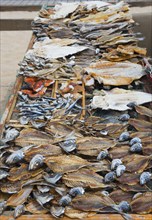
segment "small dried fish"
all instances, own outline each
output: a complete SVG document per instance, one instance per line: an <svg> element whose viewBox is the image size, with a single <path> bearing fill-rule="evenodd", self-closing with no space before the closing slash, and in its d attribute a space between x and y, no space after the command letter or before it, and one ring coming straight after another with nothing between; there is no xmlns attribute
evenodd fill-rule
<svg viewBox="0 0 152 220"><path fill-rule="evenodd" d="M36 154L31 160L29 166L29 170L34 170L39 168L43 165L44 159L44 157L40 154Z"/></svg>
<svg viewBox="0 0 152 220"><path fill-rule="evenodd" d="M126 212L130 211L131 208L129 203L127 201L123 201L118 204L118 207L122 212Z"/></svg>
<svg viewBox="0 0 152 220"><path fill-rule="evenodd" d="M42 186L44 185L38 185L37 188L40 193L45 193L50 191L50 187L48 186L44 186L46 185Z"/></svg>
<svg viewBox="0 0 152 220"><path fill-rule="evenodd" d="M130 119L130 115L128 114L122 114L119 118L119 120L125 122L123 121L128 121Z"/></svg>
<svg viewBox="0 0 152 220"><path fill-rule="evenodd" d="M66 152L68 153L73 151L74 150L75 150L77 145L76 144L76 140L74 139L69 139L67 140L62 143L60 143L61 148Z"/></svg>

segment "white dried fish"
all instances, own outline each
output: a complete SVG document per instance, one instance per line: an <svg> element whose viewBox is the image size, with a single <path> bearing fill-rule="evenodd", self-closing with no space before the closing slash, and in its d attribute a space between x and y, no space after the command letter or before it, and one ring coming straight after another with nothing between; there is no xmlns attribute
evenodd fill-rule
<svg viewBox="0 0 152 220"><path fill-rule="evenodd" d="M64 3L56 4L54 8L55 9L55 13L52 15L50 15L50 18L53 19L57 19L66 18L67 16L75 11L79 5L79 3L75 3L73 2L71 3Z"/></svg>
<svg viewBox="0 0 152 220"><path fill-rule="evenodd" d="M90 75L96 79L99 83L103 83L105 85L116 85L114 86L123 85L129 85L132 81L136 79L140 79L145 74L143 70L141 65L132 63L130 62L117 62L101 61L96 62L98 63L94 63L89 66L90 67L85 68L85 69L88 73Z"/></svg>
<svg viewBox="0 0 152 220"><path fill-rule="evenodd" d="M26 54L25 56L30 56L28 55L41 57L45 58L54 59L67 56L70 55L75 54L82 51L87 49L87 47L85 46L81 46L75 43L79 43L79 41L75 39L69 39L67 38L63 39L59 39L58 38L54 39L46 40L42 42L36 42L33 47L33 49L29 50ZM53 54L52 52L53 50Z"/></svg>
<svg viewBox="0 0 152 220"><path fill-rule="evenodd" d="M98 96L100 95L94 96L92 101L91 106L93 109L100 108L104 110L112 109L113 110L124 111L128 109L131 109L126 105L132 102L136 103L138 105L145 103L151 102L152 100L151 94L148 93L131 90L127 90L118 88L114 88L113 90L107 91L102 90L103 94L103 96Z"/></svg>

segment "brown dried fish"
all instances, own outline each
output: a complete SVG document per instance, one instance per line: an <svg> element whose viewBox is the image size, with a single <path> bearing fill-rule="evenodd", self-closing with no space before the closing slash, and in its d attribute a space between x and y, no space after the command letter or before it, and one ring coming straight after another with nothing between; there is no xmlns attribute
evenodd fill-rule
<svg viewBox="0 0 152 220"><path fill-rule="evenodd" d="M88 218L92 216L96 215L95 212L85 212L80 210L74 209L70 207L66 207L65 209L65 213L64 213L67 217L72 218L83 219Z"/></svg>
<svg viewBox="0 0 152 220"><path fill-rule="evenodd" d="M142 66L138 64L136 64L129 62L114 62L104 61L102 60L92 64L88 67L84 69L88 72L89 76L90 75L96 79L99 83L103 83L105 85L113 85L118 86L123 85L127 85L131 84L133 80L138 79L140 79L144 74L142 70Z"/></svg>
<svg viewBox="0 0 152 220"><path fill-rule="evenodd" d="M151 118L152 116L152 110L151 109L144 106L135 106L136 111L140 114L143 115L145 115Z"/></svg>
<svg viewBox="0 0 152 220"><path fill-rule="evenodd" d="M35 170L29 172L28 167L28 165L23 163L19 166L21 167L15 167L11 168L11 171L10 169L8 180L15 182L19 180L25 180L30 179L37 176L37 175L41 174L42 177L42 175L43 169L39 169Z"/></svg>
<svg viewBox="0 0 152 220"><path fill-rule="evenodd" d="M97 188L105 188L109 185L104 184L103 177L96 173L88 169L84 169L84 168L75 172L69 173L64 175L62 179L63 179L64 184L68 186L69 187L76 187L80 186L82 187Z"/></svg>
<svg viewBox="0 0 152 220"><path fill-rule="evenodd" d="M52 142L52 137L48 134L44 132L31 128L27 128L29 129L24 129L21 131L19 136L15 139L15 143L20 146L24 147L31 144L37 145L52 144L53 140Z"/></svg>
<svg viewBox="0 0 152 220"><path fill-rule="evenodd" d="M74 155L58 155L60 156L55 156L49 157L45 159L45 162L50 169L54 172L61 173L66 173L76 171L81 168L87 166L88 166L92 163L90 163L86 160Z"/></svg>
<svg viewBox="0 0 152 220"><path fill-rule="evenodd" d="M116 203L120 203L122 201L126 201L130 203L132 199L133 195L133 193L131 192L126 192L122 190L118 189L120 190L115 190L111 193L109 194L111 195L109 195L112 200Z"/></svg>
<svg viewBox="0 0 152 220"><path fill-rule="evenodd" d="M47 145L40 145L36 147L33 147L26 152L25 153L25 160L28 161L32 159L32 157L36 155L36 154L40 154L45 157L49 156L53 156L62 154L62 151L60 147L55 145L49 144L45 144Z"/></svg>
<svg viewBox="0 0 152 220"><path fill-rule="evenodd" d="M125 146L122 146L118 147L120 146L115 146L115 147L109 150L109 154L112 159L121 158L122 158L128 155L130 147L127 145L123 145Z"/></svg>
<svg viewBox="0 0 152 220"><path fill-rule="evenodd" d="M36 200L32 199L31 199L29 203L26 205L25 210L33 214L44 214L48 213L48 210L41 206Z"/></svg>
<svg viewBox="0 0 152 220"><path fill-rule="evenodd" d="M150 213L152 212L152 192L147 192L145 193L144 193L139 197L135 199L131 202L131 208L133 213L145 214Z"/></svg>
<svg viewBox="0 0 152 220"><path fill-rule="evenodd" d="M126 166L126 170L130 172L142 173L145 170L149 163L151 158L151 156L146 156L135 154L131 154L133 155L129 155L123 158L122 160L125 166Z"/></svg>
<svg viewBox="0 0 152 220"><path fill-rule="evenodd" d="M83 137L85 138L78 139L77 142L77 152L80 154L92 156L96 156L101 152L99 151L110 149L108 148L112 148L116 145L115 141L111 140L107 138L90 137Z"/></svg>
<svg viewBox="0 0 152 220"><path fill-rule="evenodd" d="M151 132L152 130L152 123L144 120L136 119L133 118L129 119L128 123L134 127L137 129L135 130L146 132Z"/></svg>
<svg viewBox="0 0 152 220"><path fill-rule="evenodd" d="M27 186L29 187L26 187L21 190L16 194L12 195L7 201L7 206L11 206L16 207L16 206L24 204L31 192L32 192L33 188L32 186Z"/></svg>

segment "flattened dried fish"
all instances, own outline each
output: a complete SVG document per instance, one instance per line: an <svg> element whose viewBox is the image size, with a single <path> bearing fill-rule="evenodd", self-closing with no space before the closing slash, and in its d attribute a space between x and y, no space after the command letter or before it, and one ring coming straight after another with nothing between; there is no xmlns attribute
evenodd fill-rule
<svg viewBox="0 0 152 220"><path fill-rule="evenodd" d="M50 169L54 172L62 173L66 173L76 171L81 168L84 167L88 166L92 163L90 163L86 160L74 155L62 155L60 156L55 156L49 157L45 159L45 162Z"/></svg>
<svg viewBox="0 0 152 220"><path fill-rule="evenodd" d="M41 167L42 166L43 166L44 157L40 154L36 154L31 160L29 166L29 168L27 169L31 170L35 170Z"/></svg>
<svg viewBox="0 0 152 220"><path fill-rule="evenodd" d="M151 102L151 94L142 92L140 92L133 90L128 90L116 88L115 88L110 91L104 91L103 90L104 94L103 96L94 96L92 101L91 106L93 109L100 108L104 110L112 109L114 110L123 111L129 109L129 108L127 105L128 103L133 102L137 104L138 105L149 102ZM133 125L133 121L137 119L129 119L129 123L131 124L132 123ZM150 129L151 125L148 124L148 128ZM149 122L145 122L146 125ZM143 130L144 132L144 129Z"/></svg>
<svg viewBox="0 0 152 220"><path fill-rule="evenodd" d="M90 65L90 67L85 68L89 75L95 78L99 83L103 83L105 85L113 85L118 86L123 85L127 85L131 84L133 80L138 79L140 79L144 74L143 69L142 71L142 66L138 64L135 64L127 62L118 63L105 61L99 61L96 63L94 63Z"/></svg>
<svg viewBox="0 0 152 220"><path fill-rule="evenodd" d="M82 139L78 139L77 142L77 152L80 154L92 156L99 156L97 155L101 152L99 151L110 149L108 148L112 148L116 145L115 141L111 140L107 138L91 137L85 137Z"/></svg>
<svg viewBox="0 0 152 220"><path fill-rule="evenodd" d="M38 145L43 144L41 145L48 144L52 144L53 141L52 140L51 136L44 132L36 130L36 129L29 128L27 129L23 129L20 133L20 135L16 138L15 143L18 145L23 147L31 144Z"/></svg>
<svg viewBox="0 0 152 220"><path fill-rule="evenodd" d="M16 207L16 206L24 204L24 203L27 199L31 192L32 192L33 188L32 186L29 186L24 188L16 194L12 195L7 201L7 206L11 206Z"/></svg>
<svg viewBox="0 0 152 220"><path fill-rule="evenodd" d="M152 208L151 203L152 193L150 192L145 192L147 193L143 193L143 195L138 198L134 199L131 203L131 208L134 213L145 214L150 213L152 212Z"/></svg>
<svg viewBox="0 0 152 220"><path fill-rule="evenodd" d="M106 188L107 186L108 185L104 184L103 177L90 170L86 169L81 169L76 172L69 173L64 175L62 179L66 186L67 185L69 187L76 187L80 186L82 187L97 188Z"/></svg>

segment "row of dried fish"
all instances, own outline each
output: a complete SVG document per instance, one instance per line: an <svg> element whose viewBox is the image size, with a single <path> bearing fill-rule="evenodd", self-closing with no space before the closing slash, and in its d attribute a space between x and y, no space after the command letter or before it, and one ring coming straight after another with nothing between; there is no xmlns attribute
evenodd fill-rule
<svg viewBox="0 0 152 220"><path fill-rule="evenodd" d="M6 126L0 145L0 214L8 210L16 218L23 214L43 214L48 213L57 218L65 215L71 218L85 218L96 215L98 219L98 213L118 213L126 219L131 219L130 213L148 214L152 212L151 200L152 182L152 146L150 137L152 128L151 124L152 112L150 108L151 95L143 90L142 79L151 73L151 67L146 55L146 49L137 46L138 41L144 39L140 33L134 33L132 29L135 24L130 14L128 5L122 2L114 5L101 1L77 3L61 3L56 5L54 9L47 7L41 9L38 17L31 23L35 39L33 46L26 54L20 65L19 74L24 76L22 87L18 93L16 108L11 119Z"/></svg>

